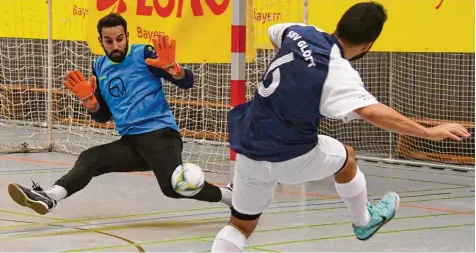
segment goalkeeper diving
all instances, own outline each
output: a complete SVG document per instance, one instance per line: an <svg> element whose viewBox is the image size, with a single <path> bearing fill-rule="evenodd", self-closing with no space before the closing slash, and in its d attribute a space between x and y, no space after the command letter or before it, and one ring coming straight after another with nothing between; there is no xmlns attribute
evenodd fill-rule
<svg viewBox="0 0 476 253"><path fill-rule="evenodd" d="M175 59L176 44L166 36L159 36L154 41L154 47L141 44L129 44L126 19L112 12L98 21L97 28L99 34L98 38L106 54L96 59L93 64L92 75L88 80L78 69L67 73L65 86L77 96L95 121L103 123L113 118L121 138L110 143L89 148L80 154L71 170L55 182L51 188L45 191L37 183L33 182L33 190L16 183L9 184L8 189L10 195L17 204L28 207L43 215L54 209L59 201L69 197L81 190L96 176L114 172L153 171L163 194L171 198L189 198L209 202L221 202L231 207L232 185L221 188L206 182L200 192L193 196L187 197L178 194L172 186L171 179L174 170L183 163L182 158L183 142L174 116L164 94L162 79L167 80L182 89L191 89L194 84L194 75L191 71L180 66Z"/></svg>

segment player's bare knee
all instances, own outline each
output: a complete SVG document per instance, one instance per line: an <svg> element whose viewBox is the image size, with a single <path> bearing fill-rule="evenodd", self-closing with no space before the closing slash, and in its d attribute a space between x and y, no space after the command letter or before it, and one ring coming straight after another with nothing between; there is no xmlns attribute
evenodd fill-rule
<svg viewBox="0 0 476 253"><path fill-rule="evenodd" d="M345 145L345 146L347 153L347 158L346 162L342 168L342 169L337 172L334 176L336 181L339 183L343 183L350 182L354 177L357 171L356 154L353 148L347 145Z"/></svg>
<svg viewBox="0 0 476 253"><path fill-rule="evenodd" d="M232 213L229 223L236 228L247 238L250 236L257 226L261 213L259 214L250 215L246 214L243 214L237 211L232 207L231 209Z"/></svg>

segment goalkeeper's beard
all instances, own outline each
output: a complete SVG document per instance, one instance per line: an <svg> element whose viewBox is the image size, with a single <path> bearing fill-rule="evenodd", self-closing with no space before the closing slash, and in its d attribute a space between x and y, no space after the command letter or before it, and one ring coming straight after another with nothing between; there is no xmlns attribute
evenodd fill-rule
<svg viewBox="0 0 476 253"><path fill-rule="evenodd" d="M109 53L108 54L104 47L103 48L104 51L110 60L114 62L118 63L122 62L125 58L126 57L129 46L127 42L126 45L124 52L123 52L119 50L115 50Z"/></svg>

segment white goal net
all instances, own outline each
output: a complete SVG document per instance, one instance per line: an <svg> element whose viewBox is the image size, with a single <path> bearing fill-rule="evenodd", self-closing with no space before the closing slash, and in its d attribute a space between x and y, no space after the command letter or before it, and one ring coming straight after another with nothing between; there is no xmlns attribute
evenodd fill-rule
<svg viewBox="0 0 476 253"><path fill-rule="evenodd" d="M0 10L0 26L17 36L1 36L0 44L0 152L28 152L52 150L76 154L90 147L119 139L113 123L99 124L91 120L77 99L63 87L65 72L78 68L89 77L94 57L83 40L71 40L66 37L52 40L52 64L48 66L48 40L44 37L48 29L45 0L12 0L12 4ZM360 158L381 161L398 160L404 163L425 164L463 169L474 169L474 152L475 70L474 53L395 53L373 52L363 59L353 63L362 76L367 87L380 101L393 107L423 124L430 126L443 121L457 121L465 125L473 135L470 139L457 143L449 141L433 142L402 136L378 129L360 121L345 124L337 121L323 120L321 133L334 137L356 149ZM226 115L230 102L230 80L231 64L182 64L192 69L196 76L196 86L190 90L182 90L165 83L165 91L184 137L184 160L200 164L207 171L228 173L230 161L226 129ZM258 41L247 50L256 50L256 58L246 64L247 76L247 99L251 97L260 77L274 54L260 39L266 34L266 22L304 22L306 15L305 0L254 0L250 18L261 25L254 26L253 33ZM53 28L73 29L82 35L85 29L77 19L82 15L86 16L85 10L80 10L79 6L85 6L86 0L77 0L77 10L70 9L73 5L64 0L64 7L55 7L52 12L69 13L76 11L76 16L54 19ZM52 86L48 91L48 67L52 68ZM52 115L51 122L48 121L48 107ZM48 124L52 125L52 136L48 132ZM53 99L48 99L49 91Z"/></svg>

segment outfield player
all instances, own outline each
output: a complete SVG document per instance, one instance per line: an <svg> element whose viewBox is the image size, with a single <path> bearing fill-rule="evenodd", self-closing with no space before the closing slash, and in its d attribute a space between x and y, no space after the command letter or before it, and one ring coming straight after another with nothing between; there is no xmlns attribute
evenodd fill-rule
<svg viewBox="0 0 476 253"><path fill-rule="evenodd" d="M375 126L402 134L433 140L453 139L458 140L462 137L469 137L467 130L459 124L443 124L430 128L425 128L388 107L378 102L376 98L367 92L357 71L348 62L364 56L379 36L387 19L386 11L382 5L374 2L357 3L346 11L340 20L334 34L328 34L315 27L302 24L279 24L271 26L267 32L278 53L267 68L252 100L229 111L228 124L231 147L237 152L236 165L233 183L233 196L230 221L217 235L213 242L211 252L241 252L247 240L257 225L262 212L272 201L277 183L296 184L334 177L336 191L346 204L353 220L352 226L356 237L361 240L369 239L380 227L393 218L399 203L399 195L390 191L377 203L369 202L367 198L366 180L356 162L354 149L328 136L319 135L319 122L322 117L346 120L361 118Z"/></svg>
<svg viewBox="0 0 476 253"><path fill-rule="evenodd" d="M176 121L164 93L162 79L167 80L183 89L191 89L194 83L194 73L178 65L175 59L175 41L169 41L168 37L158 37L154 42L155 48L147 45L135 44L129 45L126 19L117 14L109 14L100 20L97 26L100 42L106 54L93 62L93 74L88 82L80 71L74 70L67 74L65 86L73 92L87 109L94 120L101 122L106 122L113 118L121 138L117 141L87 149L80 154L72 170L55 182L51 189L45 191L37 184L33 182L33 191L15 183L8 185L9 193L16 203L30 208L40 214L46 214L56 206L57 202L70 196L84 188L94 177L111 172L153 171L164 195L171 198L185 198L174 191L171 182L171 176L176 167L182 164L182 153L183 144ZM202 190L190 199L211 202L222 202L227 205L231 205L231 186L220 188L206 182Z"/></svg>

